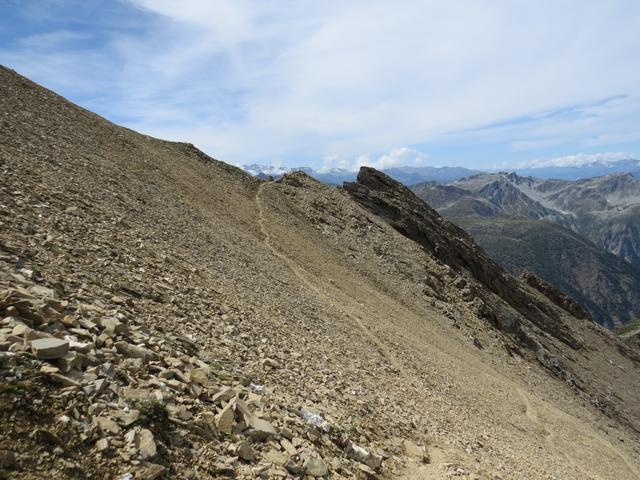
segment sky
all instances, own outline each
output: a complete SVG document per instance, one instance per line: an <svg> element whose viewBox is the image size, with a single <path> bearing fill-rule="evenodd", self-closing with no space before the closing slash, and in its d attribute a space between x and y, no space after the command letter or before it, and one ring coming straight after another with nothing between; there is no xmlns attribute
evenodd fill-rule
<svg viewBox="0 0 640 480"><path fill-rule="evenodd" d="M214 157L236 165L254 163L322 168L352 168L365 164L383 168L400 165L487 168L578 164L593 161L639 157L640 145L640 3L636 0L540 0L535 2L520 0L404 0L398 3L387 0L0 0L0 63L119 124L160 138L191 142Z"/></svg>

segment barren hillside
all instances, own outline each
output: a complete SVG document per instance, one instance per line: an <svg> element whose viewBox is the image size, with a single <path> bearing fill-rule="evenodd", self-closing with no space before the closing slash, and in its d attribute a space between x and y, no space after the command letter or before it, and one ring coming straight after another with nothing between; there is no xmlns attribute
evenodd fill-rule
<svg viewBox="0 0 640 480"><path fill-rule="evenodd" d="M640 357L588 318L581 308L543 282L515 280L491 261L465 233L438 215L407 189L375 170L362 169L357 182L342 189L327 187L299 172L275 182L262 182L185 144L161 141L114 125L6 69L0 68L0 367L0 472L7 478L243 478L572 479L637 479L640 475Z"/></svg>

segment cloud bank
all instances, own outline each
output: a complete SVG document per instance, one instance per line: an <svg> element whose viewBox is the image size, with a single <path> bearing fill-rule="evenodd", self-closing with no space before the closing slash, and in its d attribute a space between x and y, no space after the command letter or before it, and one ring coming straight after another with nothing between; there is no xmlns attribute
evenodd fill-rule
<svg viewBox="0 0 640 480"><path fill-rule="evenodd" d="M547 159L538 159L516 165L515 168L532 168L555 167L580 167L597 164L606 165L610 165L621 160L636 159L635 155L622 152L605 152L594 154L583 154L583 153Z"/></svg>
<svg viewBox="0 0 640 480"><path fill-rule="evenodd" d="M381 0L328 1L292 0L275 1L259 0L124 0L96 13L93 2L71 2L65 11L48 2L33 2L20 20L32 28L15 32L0 50L0 61L64 93L71 92L82 104L128 126L156 136L192 142L218 158L238 164L257 161L293 165L325 161L325 165L356 165L365 161L381 167L426 161L417 151L446 153L448 145L464 146L469 162L487 161L492 153L530 159L565 152L613 151L640 143L640 68L636 59L640 58L640 3L635 1L587 2L578 1L500 2L407 0L396 4Z"/></svg>

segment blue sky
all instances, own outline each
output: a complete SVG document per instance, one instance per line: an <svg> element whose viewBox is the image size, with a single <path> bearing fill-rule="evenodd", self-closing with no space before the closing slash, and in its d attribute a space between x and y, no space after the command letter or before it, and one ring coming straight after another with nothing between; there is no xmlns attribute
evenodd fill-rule
<svg viewBox="0 0 640 480"><path fill-rule="evenodd" d="M257 162L285 166L339 167L413 165L489 167L582 163L597 159L612 160L640 155L640 1L502 1L356 0L346 1L288 0L81 0L1 0L0 5L0 62L115 122L158 137L192 142L213 156L234 164Z"/></svg>

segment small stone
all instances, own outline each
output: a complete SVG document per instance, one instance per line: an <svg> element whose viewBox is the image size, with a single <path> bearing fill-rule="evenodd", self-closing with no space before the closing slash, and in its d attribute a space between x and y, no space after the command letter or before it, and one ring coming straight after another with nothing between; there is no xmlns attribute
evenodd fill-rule
<svg viewBox="0 0 640 480"><path fill-rule="evenodd" d="M215 418L215 423L216 427L220 432L229 434L232 432L235 421L234 406L231 402L224 407L222 411L217 414Z"/></svg>
<svg viewBox="0 0 640 480"><path fill-rule="evenodd" d="M131 387L121 387L118 392L120 397L121 397L125 400L132 401L139 401L152 400L156 399L152 391L148 389L135 388Z"/></svg>
<svg viewBox="0 0 640 480"><path fill-rule="evenodd" d="M83 337L90 340L94 337L93 336L90 331L84 328L77 328L73 327L69 329L69 332L73 333L80 337Z"/></svg>
<svg viewBox="0 0 640 480"><path fill-rule="evenodd" d="M69 343L68 341L55 338L45 338L32 341L31 346L33 352L37 359L45 360L62 358L69 350Z"/></svg>
<svg viewBox="0 0 640 480"><path fill-rule="evenodd" d="M48 376L53 382L58 384L64 387L80 387L81 385L80 383L66 376L62 375L58 373L52 373Z"/></svg>
<svg viewBox="0 0 640 480"><path fill-rule="evenodd" d="M30 349L28 346L24 344L19 342L15 342L10 345L8 349L9 352L17 353L26 352Z"/></svg>
<svg viewBox="0 0 640 480"><path fill-rule="evenodd" d="M65 425L69 423L71 420L69 416L62 414L64 415L61 415L56 418L57 422L61 423Z"/></svg>
<svg viewBox="0 0 640 480"><path fill-rule="evenodd" d="M236 396L236 391L228 387L224 387L223 389L214 395L211 399L211 403L218 404L223 402L227 402Z"/></svg>
<svg viewBox="0 0 640 480"><path fill-rule="evenodd" d="M184 345L189 349L197 351L198 349L198 345L191 339L185 336L176 336L175 339Z"/></svg>
<svg viewBox="0 0 640 480"><path fill-rule="evenodd" d="M243 461L251 462L255 460L255 454L251 446L248 442L244 441L239 444L236 448L236 453L240 459L245 460Z"/></svg>
<svg viewBox="0 0 640 480"><path fill-rule="evenodd" d="M74 316L70 315L64 315L60 320L65 326L70 327L75 327L79 324L77 320Z"/></svg>
<svg viewBox="0 0 640 480"><path fill-rule="evenodd" d="M303 465L306 475L317 477L322 477L328 474L328 470L326 465L324 461L321 457L313 455L306 458Z"/></svg>
<svg viewBox="0 0 640 480"><path fill-rule="evenodd" d="M179 406L181 407L174 408L172 412L174 416L181 420L186 421L190 421L193 416L194 415L190 412L186 406Z"/></svg>
<svg viewBox="0 0 640 480"><path fill-rule="evenodd" d="M46 374L57 373L61 370L60 369L54 366L46 364L44 364L40 367L39 371Z"/></svg>
<svg viewBox="0 0 640 480"><path fill-rule="evenodd" d="M19 324L14 327L12 331L12 335L19 336L25 336L34 330L31 329L31 328L23 324Z"/></svg>
<svg viewBox="0 0 640 480"><path fill-rule="evenodd" d="M157 450L153 435L151 431L147 429L141 429L136 435L135 439L135 443L140 455L143 459L147 459L155 457L157 453Z"/></svg>
<svg viewBox="0 0 640 480"><path fill-rule="evenodd" d="M103 378L97 379L99 380L94 381L95 393L98 394L102 392L108 385L108 381Z"/></svg>
<svg viewBox="0 0 640 480"><path fill-rule="evenodd" d="M122 411L113 415L117 418L119 424L123 426L123 427L127 427L135 423L138 419L140 415L140 411L138 410L132 409L126 412Z"/></svg>
<svg viewBox="0 0 640 480"><path fill-rule="evenodd" d="M381 456L371 453L364 448L359 446L352 442L349 442L346 449L346 453L347 457L368 466L374 470L378 470L381 466L383 460Z"/></svg>
<svg viewBox="0 0 640 480"><path fill-rule="evenodd" d="M82 366L82 362L77 353L77 352L70 351L68 352L60 358L56 360L56 364L62 371L66 373L74 369L80 370Z"/></svg>
<svg viewBox="0 0 640 480"><path fill-rule="evenodd" d="M56 291L50 288L45 287L41 285L34 285L29 288L31 294L37 297L45 299L48 298L54 299L59 297Z"/></svg>
<svg viewBox="0 0 640 480"><path fill-rule="evenodd" d="M281 445L286 452L290 455L295 455L297 451L296 449L290 441L285 438L283 438L280 442Z"/></svg>
<svg viewBox="0 0 640 480"><path fill-rule="evenodd" d="M94 417L94 424L96 424L102 432L113 434L116 434L120 432L120 427L115 421L110 418L106 417Z"/></svg>
<svg viewBox="0 0 640 480"><path fill-rule="evenodd" d="M108 449L109 447L109 440L106 438L101 438L96 442L95 447L98 452L102 452Z"/></svg>
<svg viewBox="0 0 640 480"><path fill-rule="evenodd" d="M70 341L69 346L70 349L77 352L84 353L88 353L93 349L93 345L90 343L86 342L82 342Z"/></svg>
<svg viewBox="0 0 640 480"><path fill-rule="evenodd" d="M251 413L246 403L240 399L236 399L235 404L236 408L241 414L245 423L251 430L248 434L256 440L263 441L274 435L277 433L274 427L267 421L259 418Z"/></svg>
<svg viewBox="0 0 640 480"><path fill-rule="evenodd" d="M289 457L287 454L274 449L269 449L263 456L263 460L273 464L283 466L289 461Z"/></svg>
<svg viewBox="0 0 640 480"><path fill-rule="evenodd" d="M159 358L156 353L148 349L122 341L114 343L114 345L117 351L121 354L126 356L130 358L139 358L146 362L150 360L156 360Z"/></svg>
<svg viewBox="0 0 640 480"><path fill-rule="evenodd" d="M126 332L127 328L126 325L121 322L117 318L111 317L106 317L99 320L99 325L104 329L107 334L114 335L119 335Z"/></svg>
<svg viewBox="0 0 640 480"><path fill-rule="evenodd" d="M262 361L262 365L267 367L275 369L280 368L280 364L276 361L270 358L267 358Z"/></svg>
<svg viewBox="0 0 640 480"><path fill-rule="evenodd" d="M303 466L298 464L292 459L290 459L284 466L285 469L292 474L297 476L303 474L305 470Z"/></svg>
<svg viewBox="0 0 640 480"><path fill-rule="evenodd" d="M123 369L133 372L141 372L144 370L145 366L144 362L142 358L128 358L123 361L121 365Z"/></svg>
<svg viewBox="0 0 640 480"><path fill-rule="evenodd" d="M191 372L191 381L195 383L206 387L210 384L208 377L206 373L203 369L197 368L198 369L193 369Z"/></svg>
<svg viewBox="0 0 640 480"><path fill-rule="evenodd" d="M155 480L161 477L165 473L166 469L164 466L156 464L149 463L140 470L136 472L135 479L140 480Z"/></svg>
<svg viewBox="0 0 640 480"><path fill-rule="evenodd" d="M235 478L236 476L235 468L231 465L226 463L215 463L212 465L214 473L219 476L223 476Z"/></svg>

